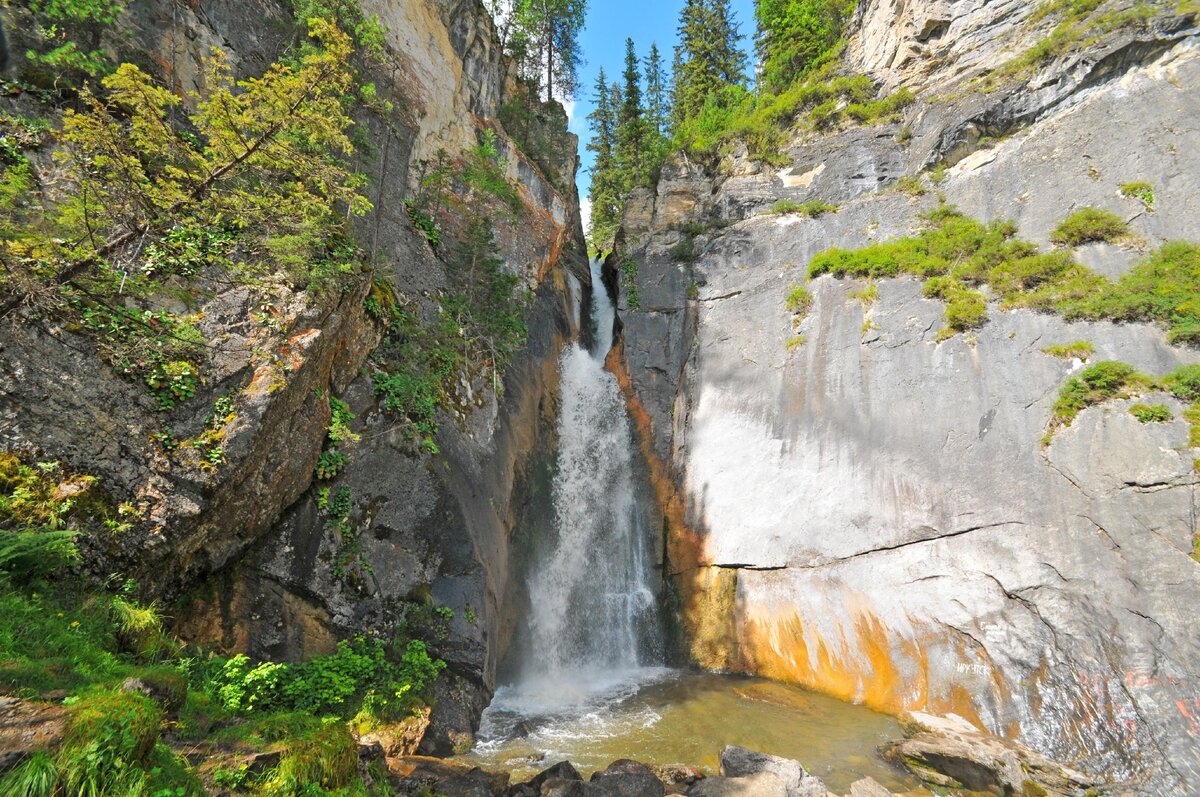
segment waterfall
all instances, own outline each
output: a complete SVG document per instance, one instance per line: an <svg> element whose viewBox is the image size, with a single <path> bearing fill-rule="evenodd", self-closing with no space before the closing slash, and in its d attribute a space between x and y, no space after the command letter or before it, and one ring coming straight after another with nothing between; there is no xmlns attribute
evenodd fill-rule
<svg viewBox="0 0 1200 797"><path fill-rule="evenodd" d="M599 691L635 676L639 669L663 665L662 630L647 539L634 472L635 443L627 410L615 377L603 367L612 345L615 309L600 276L600 262L592 262L591 351L573 342L561 354L561 403L557 431L558 446L552 488L554 529L528 574L530 651L520 673L519 692L558 703Z"/></svg>

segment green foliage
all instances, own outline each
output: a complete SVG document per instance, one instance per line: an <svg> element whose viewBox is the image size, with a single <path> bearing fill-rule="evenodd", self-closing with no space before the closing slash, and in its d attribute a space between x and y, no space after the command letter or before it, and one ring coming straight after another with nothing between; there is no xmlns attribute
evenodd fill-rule
<svg viewBox="0 0 1200 797"><path fill-rule="evenodd" d="M360 637L340 643L334 653L297 664L270 662L253 663L244 655L204 663L199 686L214 697L227 711L245 715L278 712L299 712L313 716L336 716L347 720L364 710L377 718L390 721L402 718L423 700L427 689L445 666L443 662L431 658L423 642L414 639L393 654L387 645L375 638Z"/></svg>
<svg viewBox="0 0 1200 797"><path fill-rule="evenodd" d="M34 44L25 54L31 66L29 77L40 85L57 89L75 87L88 78L95 78L110 72L113 66L100 44L102 34L115 23L124 9L124 4L118 0L29 0L27 7L32 14L33 24L30 32Z"/></svg>
<svg viewBox="0 0 1200 797"><path fill-rule="evenodd" d="M874 305L878 298L878 287L874 282L864 288L850 291L847 294L849 298L859 300L864 309L868 309Z"/></svg>
<svg viewBox="0 0 1200 797"><path fill-rule="evenodd" d="M679 15L679 39L674 56L672 94L673 128L677 131L686 123L696 117L714 97L727 94L730 89L744 89L746 56L740 45L742 37L728 0L686 0Z"/></svg>
<svg viewBox="0 0 1200 797"><path fill-rule="evenodd" d="M291 738L279 765L268 774L260 790L265 797L296 797L303 795L329 793L321 790L340 789L347 786L356 778L358 760L357 743L344 724L331 722L305 734Z"/></svg>
<svg viewBox="0 0 1200 797"><path fill-rule="evenodd" d="M1185 402L1200 402L1200 365L1193 364L1181 366L1163 379L1164 386L1175 396Z"/></svg>
<svg viewBox="0 0 1200 797"><path fill-rule="evenodd" d="M1072 247L1091 242L1103 242L1112 241L1128 234L1129 230L1125 221L1109 211L1090 207L1084 207L1065 218L1050 235L1050 240L1055 243Z"/></svg>
<svg viewBox="0 0 1200 797"><path fill-rule="evenodd" d="M1148 405L1139 403L1131 406L1128 411L1141 423L1162 423L1172 421L1174 416L1168 407L1162 404Z"/></svg>
<svg viewBox="0 0 1200 797"><path fill-rule="evenodd" d="M349 463L349 458L347 454L338 450L332 449L321 452L315 467L315 478L319 480L327 480L335 478Z"/></svg>
<svg viewBox="0 0 1200 797"><path fill-rule="evenodd" d="M914 175L910 175L900 178L893 186L894 189L913 197L919 197L927 194L927 189L919 176Z"/></svg>
<svg viewBox="0 0 1200 797"><path fill-rule="evenodd" d="M166 410L191 397L199 386L206 353L193 318L142 308L144 297L182 291L196 296L195 280L236 281L261 287L263 281L286 279L318 296L358 270L359 254L345 236L351 218L371 208L359 192L364 179L348 167L353 150L346 96L351 87L351 40L326 20L312 19L311 38L290 65L273 64L259 77L235 82L225 56L216 51L206 62L202 91L182 97L162 86L133 64L122 64L95 85L85 86L75 107L65 111L58 147L54 204L40 205L42 193L26 191L20 206L0 196L5 234L0 250L4 312L22 301L44 311L67 315L73 331L84 331L97 340L101 355L126 377L142 381ZM34 3L36 13L67 15L80 24L101 24L114 20L119 4L89 0ZM18 183L31 188L22 163L6 164L0 195Z"/></svg>
<svg viewBox="0 0 1200 797"><path fill-rule="evenodd" d="M1142 181L1123 183L1120 187L1121 194L1126 197L1137 199L1142 202L1145 207L1152 210L1155 200L1154 188L1150 183Z"/></svg>
<svg viewBox="0 0 1200 797"><path fill-rule="evenodd" d="M788 339L786 344L786 348L789 353L794 351L802 346L806 343L806 336L802 335L795 335Z"/></svg>
<svg viewBox="0 0 1200 797"><path fill-rule="evenodd" d="M951 206L943 205L925 214L926 229L916 236L894 240L851 251L833 247L810 260L809 275L831 274L838 277L885 278L906 274L929 280L937 276L961 283L962 289L987 284L1005 308L1022 307L1059 313L1070 319L1160 322L1168 326L1172 343L1200 344L1200 246L1183 242L1166 243L1137 264L1115 284L1073 260L1068 251L1039 252L1035 245L1015 238L1016 227L1009 221L995 221L986 225L963 215ZM967 328L981 322L980 298L949 287L949 283L939 279L929 295L940 298L943 293L959 300L947 329Z"/></svg>
<svg viewBox="0 0 1200 797"><path fill-rule="evenodd" d="M157 741L161 714L154 701L138 693L118 691L96 691L86 695L70 707L68 724L62 747L54 758L60 779L68 793L82 797L103 797L110 794L136 793L147 780L150 757Z"/></svg>
<svg viewBox="0 0 1200 797"><path fill-rule="evenodd" d="M685 234L678 243L671 248L668 253L671 260L677 262L693 262L697 257L694 235Z"/></svg>
<svg viewBox="0 0 1200 797"><path fill-rule="evenodd" d="M1086 341L1076 341L1066 344L1054 345L1042 348L1042 351L1047 354L1062 359L1078 359L1082 361L1087 361L1095 354L1095 348L1091 343Z"/></svg>
<svg viewBox="0 0 1200 797"><path fill-rule="evenodd" d="M1148 384L1148 378L1136 372L1132 366L1118 361L1101 361L1089 367L1067 381L1061 390L1052 412L1052 424L1068 426L1083 409L1112 399L1125 397L1131 388L1143 387Z"/></svg>
<svg viewBox="0 0 1200 797"><path fill-rule="evenodd" d="M422 234L430 245L437 250L441 243L441 234L434 219L424 212L413 199L405 199L405 206L410 219L417 231Z"/></svg>
<svg viewBox="0 0 1200 797"><path fill-rule="evenodd" d="M837 212L838 205L827 203L817 199L809 200L803 203L798 203L793 200L784 198L776 201L770 208L769 212L773 214L785 214L798 213L814 219L825 213Z"/></svg>
<svg viewBox="0 0 1200 797"><path fill-rule="evenodd" d="M59 775L53 760L49 755L43 752L34 752L30 758L6 775L0 782L0 797L54 797L59 784Z"/></svg>
<svg viewBox="0 0 1200 797"><path fill-rule="evenodd" d="M759 0L755 6L759 31L757 42L761 64L760 82L767 91L783 91L799 77L830 61L839 51L844 30L857 4L857 0Z"/></svg>
<svg viewBox="0 0 1200 797"><path fill-rule="evenodd" d="M640 296L637 283L638 269L638 263L633 259L626 257L622 257L619 263L621 293L625 296L628 308L635 311L640 309Z"/></svg>

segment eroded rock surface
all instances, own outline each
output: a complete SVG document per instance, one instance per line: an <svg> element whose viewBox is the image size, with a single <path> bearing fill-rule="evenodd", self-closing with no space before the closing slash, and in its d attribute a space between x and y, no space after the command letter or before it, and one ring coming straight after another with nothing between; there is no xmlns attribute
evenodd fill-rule
<svg viewBox="0 0 1200 797"><path fill-rule="evenodd" d="M1200 569L1191 557L1196 526L1196 481L1186 422L1140 425L1120 402L1087 410L1046 449L1039 444L1060 385L1084 364L1044 355L1043 347L1085 339L1096 346L1096 360L1117 358L1155 375L1200 360L1197 351L1168 345L1162 328L1141 324L1069 323L1057 316L992 308L983 329L938 343L944 305L924 298L917 280L879 281L877 301L867 307L851 293L866 283L822 277L812 282L813 308L796 330L783 303L814 255L832 246L853 248L914 233L939 193L971 217L1015 219L1022 237L1046 246L1049 233L1070 211L1089 204L1119 213L1150 248L1172 239L1200 240L1200 65L1193 18L1170 18L1137 33L1116 35L1044 67L1060 78L1051 91L1032 83L921 101L904 117L913 139L898 142L896 124L794 141L791 166L778 171L729 157L713 175L681 158L666 165L659 188L632 197L621 255L636 260L640 309L622 308L623 351L617 362L658 477L670 553L696 657L708 666L745 670L792 681L889 711L920 709L958 713L991 732L1018 738L1048 757L1154 794L1185 794L1200 773L1200 732L1193 703L1200 681L1192 608L1200 597ZM1014 5L950 3L950 27L975 25L980 43L954 63L988 59L1011 43L999 33L1026 13ZM896 179L935 162L949 163L946 180L919 199L889 189ZM837 202L841 210L814 219L763 213L776 198ZM1140 251L1105 244L1079 253L1111 276L1125 272ZM868 61L861 44L891 18L875 2L866 6L851 45L851 63ZM694 264L670 258L685 222L711 223L697 238ZM929 18L904 29L937 39L946 7L924 4L902 12ZM1129 180L1147 180L1161 197L1152 213L1117 190ZM920 89L928 84L901 69L875 76ZM1153 395L1177 416L1184 407L1168 396ZM1011 134L999 142L983 141L988 129Z"/></svg>

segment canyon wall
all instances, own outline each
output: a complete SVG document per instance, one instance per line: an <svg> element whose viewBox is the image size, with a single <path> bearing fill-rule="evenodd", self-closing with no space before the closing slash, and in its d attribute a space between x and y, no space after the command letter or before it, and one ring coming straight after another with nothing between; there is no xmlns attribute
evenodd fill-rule
<svg viewBox="0 0 1200 797"><path fill-rule="evenodd" d="M797 329L785 299L815 255L833 246L850 249L915 233L922 213L945 201L980 220L1013 219L1021 237L1042 245L1065 215L1085 205L1109 209L1128 221L1139 242L1080 246L1075 256L1098 272L1115 277L1165 240L1200 240L1200 52L1196 14L1158 7L1147 21L1090 37L1015 82L978 80L1047 36L1056 21L1031 19L1027 3L863 3L850 37L844 66L889 88L908 87L919 96L901 121L794 137L782 169L756 162L740 147L707 164L679 154L668 161L656 186L631 195L611 267L623 272L623 348L613 360L639 424L662 506L670 575L679 590L693 655L705 667L752 672L791 681L890 712L914 709L950 712L1143 793L1190 794L1200 773L1200 642L1192 613L1200 592L1196 547L1197 477L1181 402L1158 394L1177 420L1143 425L1127 412L1131 399L1088 409L1042 447L1059 387L1085 363L1050 356L1041 349L1084 339L1095 346L1094 360L1119 359L1155 376L1200 359L1196 349L1169 345L1163 328L1149 324L1065 321L1061 316L991 306L983 328L941 340L943 302L926 298L915 278L880 280L876 299L863 298L866 282L823 276L811 281L812 307ZM946 176L921 197L895 189L896 180L940 163ZM815 217L767 212L776 199L836 203L839 209ZM1126 181L1149 181L1156 191L1152 210L1118 190ZM691 235L695 260L678 254Z"/></svg>
<svg viewBox="0 0 1200 797"><path fill-rule="evenodd" d="M199 307L206 339L215 341L205 384L194 399L161 414L142 387L122 378L96 356L94 343L67 326L35 322L21 313L7 320L0 344L0 442L5 448L94 475L113 500L135 506L141 521L122 535L84 540L91 569L137 577L145 594L170 602L178 631L191 639L278 660L329 652L338 639L354 633L390 634L402 629L429 638L432 651L449 662L450 677L441 680L429 748L442 752L467 742L490 695L506 633L508 537L522 500L526 464L537 448L551 445L558 352L575 331L568 273L587 283L588 271L575 187L577 142L558 103L536 106L521 135L539 134L545 144L535 159L500 121L503 106L527 101L503 53L490 15L479 0L406 0L363 4L385 27L384 54L362 64L363 79L373 81L384 113L357 112L358 167L368 178L372 213L357 222L358 243L403 304L424 319L435 318L449 268L411 221L404 201L415 194L429 162L477 146L482 132L491 129L522 203L516 218L497 221L500 255L528 293L528 342L503 375L463 376L455 401L440 409L435 443L418 451L403 419L383 408L364 366L384 331L368 309L377 289L365 275L332 303L311 302L302 294L260 296L242 286L205 297ZM178 92L194 90L205 80L202 60L214 46L226 52L238 76L257 75L296 43L291 4L265 0L194 3L134 0L118 27L134 34L106 41L111 52L150 70ZM330 396L341 396L357 417L351 425L362 441L346 447L350 464L323 489L348 496L350 507L343 522L320 510L313 472L331 420ZM215 398L226 394L237 408L219 427L224 462L215 467L163 449L162 433L188 438L210 426ZM352 546L355 568L343 561Z"/></svg>

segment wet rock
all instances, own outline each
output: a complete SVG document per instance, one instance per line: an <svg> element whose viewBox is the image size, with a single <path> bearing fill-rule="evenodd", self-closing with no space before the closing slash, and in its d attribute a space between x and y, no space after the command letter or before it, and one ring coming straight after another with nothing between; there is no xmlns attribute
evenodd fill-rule
<svg viewBox="0 0 1200 797"><path fill-rule="evenodd" d="M650 768L664 785L666 795L680 795L685 794L691 785L704 778L705 774L696 768L683 765L654 765Z"/></svg>
<svg viewBox="0 0 1200 797"><path fill-rule="evenodd" d="M568 761L563 761L546 768L527 783L538 790L547 781L553 779L582 781L583 779L575 767Z"/></svg>
<svg viewBox="0 0 1200 797"><path fill-rule="evenodd" d="M686 791L687 797L789 797L789 792L782 780L772 772L761 772L756 774L740 777L711 777L696 782Z"/></svg>
<svg viewBox="0 0 1200 797"><path fill-rule="evenodd" d="M61 706L31 702L9 697L0 697L0 771L5 771L20 764L34 753L55 750L60 746L65 732L66 712Z"/></svg>
<svg viewBox="0 0 1200 797"><path fill-rule="evenodd" d="M600 786L587 782L558 778L551 778L543 783L539 793L541 797L609 797L610 792Z"/></svg>
<svg viewBox="0 0 1200 797"><path fill-rule="evenodd" d="M746 748L731 745L723 749L720 756L721 774L726 777L737 778L763 773L770 773L776 776L785 787L788 797L825 797L828 793L822 781L808 773L799 761L753 751Z"/></svg>
<svg viewBox="0 0 1200 797"><path fill-rule="evenodd" d="M872 778L866 777L853 783L850 788L849 797L895 797L894 793L884 787Z"/></svg>
<svg viewBox="0 0 1200 797"><path fill-rule="evenodd" d="M650 767L635 761L624 759L613 763L603 771L593 774L591 782L612 797L662 797L665 793L664 784Z"/></svg>
<svg viewBox="0 0 1200 797"><path fill-rule="evenodd" d="M961 719L914 713L904 716L903 723L910 738L893 743L886 750L884 757L907 768L928 784L942 788L962 788L999 794L1077 794L1099 785L1100 781L1057 763L1018 743L981 732Z"/></svg>
<svg viewBox="0 0 1200 797"><path fill-rule="evenodd" d="M401 756L387 759L388 770L393 780L393 786L402 794L417 794L425 790L443 794L447 797L501 797L509 792L509 774L502 772L493 772L476 767L436 758L420 756Z"/></svg>

